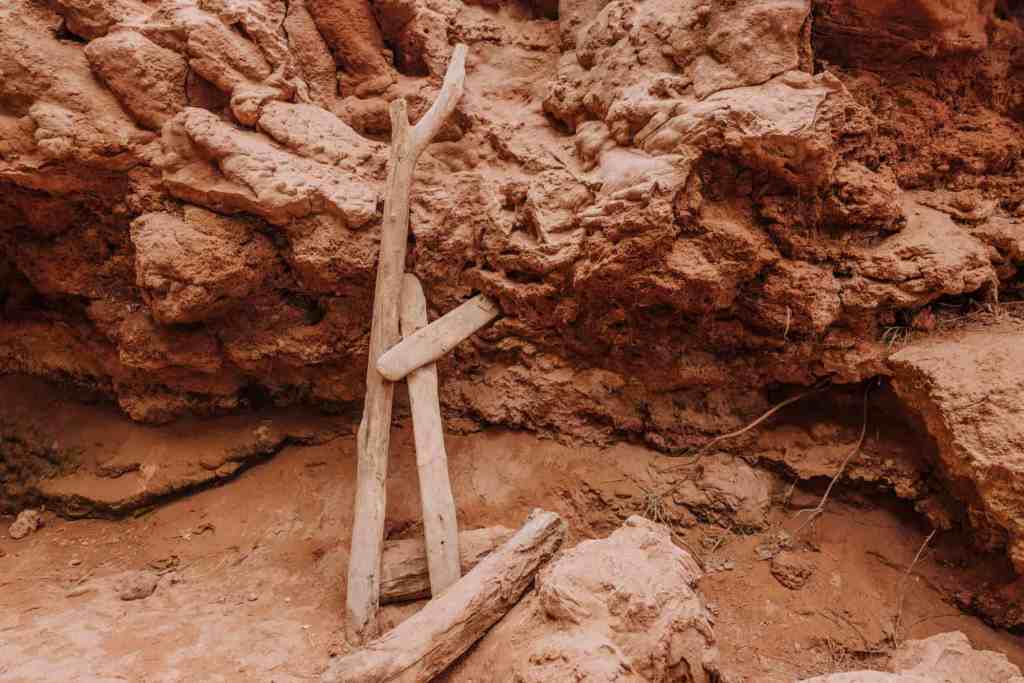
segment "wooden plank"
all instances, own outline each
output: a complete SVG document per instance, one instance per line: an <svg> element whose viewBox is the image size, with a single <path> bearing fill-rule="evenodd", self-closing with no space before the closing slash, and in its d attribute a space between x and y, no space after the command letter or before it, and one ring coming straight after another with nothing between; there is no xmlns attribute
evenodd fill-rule
<svg viewBox="0 0 1024 683"><path fill-rule="evenodd" d="M438 377L435 363L428 363L410 373L407 379L413 425L431 592L436 597L461 577L457 515L450 482L438 390ZM419 280L408 272L403 279L400 316L401 332L405 339L427 325L427 309L425 296Z"/></svg>
<svg viewBox="0 0 1024 683"><path fill-rule="evenodd" d="M431 600L417 613L362 649L332 661L321 678L322 683L427 683L467 650L522 597L531 584L535 573L559 548L565 537L566 524L556 513L534 510L524 526L507 542L482 561L442 595Z"/></svg>
<svg viewBox="0 0 1024 683"><path fill-rule="evenodd" d="M370 340L366 398L357 440L358 460L354 519L347 582L346 607L346 632L352 642L360 642L377 633L376 617L379 605L380 570L386 505L386 482L392 410L393 385L376 370L376 359L399 340L399 302L408 235L409 200L414 167L419 156L457 104L464 88L466 47L458 44L454 49L438 99L415 127L410 129L405 99L395 99L390 106L392 136Z"/></svg>
<svg viewBox="0 0 1024 683"><path fill-rule="evenodd" d="M412 538L385 542L382 561L381 604L424 599L431 597L430 575L428 569L426 547L423 538ZM514 530L501 526L478 529L458 533L459 556L462 573L468 572L485 557L513 536Z"/></svg>
<svg viewBox="0 0 1024 683"><path fill-rule="evenodd" d="M437 360L460 343L500 315L500 310L494 302L484 295L477 295L412 335L407 337L380 356L377 362L377 368L381 375L392 381L398 381L417 368Z"/></svg>

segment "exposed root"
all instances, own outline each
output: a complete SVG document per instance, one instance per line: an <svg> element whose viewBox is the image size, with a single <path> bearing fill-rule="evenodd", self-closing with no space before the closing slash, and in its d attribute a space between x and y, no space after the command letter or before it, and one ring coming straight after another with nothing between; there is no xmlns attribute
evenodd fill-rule
<svg viewBox="0 0 1024 683"><path fill-rule="evenodd" d="M943 330L956 329L972 325L992 325L1011 319L1024 319L1024 300L1015 300L996 302L980 302L972 300L966 304L938 304L941 308L959 310L958 314L948 310L938 315L938 328Z"/></svg>
<svg viewBox="0 0 1024 683"><path fill-rule="evenodd" d="M733 432L717 436L693 452L678 454L663 454L667 457L685 457L692 458L687 462L659 469L658 473L663 473L691 467L697 463L713 446L722 441L737 437L753 429L783 408L804 398L822 390L825 386L819 385L809 390L788 398L778 403L746 426Z"/></svg>
<svg viewBox="0 0 1024 683"><path fill-rule="evenodd" d="M901 626L902 613L905 596L905 584L917 563L919 562L925 550L939 529L933 529L920 546L912 562L908 567L899 584L896 611L893 620L893 629L892 636L896 644L902 641Z"/></svg>
<svg viewBox="0 0 1024 683"><path fill-rule="evenodd" d="M798 536L804 529L815 521L823 512L833 489L853 457L859 453L865 439L867 429L868 397L870 390L870 384L865 390L863 403L862 426L859 438L855 445L843 460L839 468L831 480L818 505L813 508L805 508L797 511L794 516L807 515L806 521L793 533L793 537Z"/></svg>

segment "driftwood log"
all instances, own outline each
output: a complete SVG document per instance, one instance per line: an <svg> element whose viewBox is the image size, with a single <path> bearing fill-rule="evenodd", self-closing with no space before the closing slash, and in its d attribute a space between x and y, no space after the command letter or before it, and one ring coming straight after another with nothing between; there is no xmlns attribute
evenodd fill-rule
<svg viewBox="0 0 1024 683"><path fill-rule="evenodd" d="M431 577L428 568L426 546L422 538L385 541L383 552L381 586L381 603L390 603L424 599L431 596ZM501 526L459 532L458 537L460 563L462 574L470 571L485 557L513 536L514 530Z"/></svg>
<svg viewBox="0 0 1024 683"><path fill-rule="evenodd" d="M519 600L531 584L535 573L557 551L564 539L566 528L564 521L555 513L535 510L522 528L510 540L484 559L442 595L431 600L417 613L362 649L332 661L321 679L322 683L425 683L445 669L471 646Z"/></svg>
<svg viewBox="0 0 1024 683"><path fill-rule="evenodd" d="M422 512L431 594L437 596L461 577L457 516L449 476L438 390L438 377L435 363L429 363L408 374L407 380L414 431L414 439L421 497ZM405 274L402 285L400 319L403 338L408 338L427 324L427 311L425 295L418 279L413 274Z"/></svg>
<svg viewBox="0 0 1024 683"><path fill-rule="evenodd" d="M464 340L500 315L500 310L494 302L484 295L478 295L462 304L412 335L405 338L378 358L377 369L387 379L398 381L417 368L437 360Z"/></svg>
<svg viewBox="0 0 1024 683"><path fill-rule="evenodd" d="M386 505L386 482L392 410L393 385L376 370L376 359L399 340L399 302L408 235L409 201L414 167L419 156L454 109L462 94L465 77L466 46L458 45L454 49L442 87L435 102L414 128L409 125L405 99L394 99L390 108L392 138L371 330L364 410L358 433L357 485L351 550L348 567L346 624L349 638L359 643L376 633L379 601L380 572Z"/></svg>

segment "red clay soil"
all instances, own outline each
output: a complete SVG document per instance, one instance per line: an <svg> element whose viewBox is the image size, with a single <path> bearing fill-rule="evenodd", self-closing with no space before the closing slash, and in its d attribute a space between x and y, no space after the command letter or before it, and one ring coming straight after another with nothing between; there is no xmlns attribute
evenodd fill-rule
<svg viewBox="0 0 1024 683"><path fill-rule="evenodd" d="M331 653L343 649L344 574L353 501L354 441L348 436L320 445L287 447L270 461L247 470L230 484L180 499L140 516L119 521L63 521L50 515L44 528L22 541L1 540L3 575L0 585L0 630L3 634L2 680L13 682L126 680L169 681L314 681ZM767 558L779 529L798 527L792 510L773 505L765 530L743 535L711 524L675 525L677 541L693 551L708 573L697 585L712 611L723 669L738 681L778 681L883 663L890 646L887 629L903 591L902 637L915 638L961 629L978 648L1005 652L1017 665L1024 665L1024 639L992 628L956 608L955 594L984 587L983 564L998 572L998 556L984 560L964 550L958 537L941 537L907 576L907 571L927 532L906 510L891 510L873 500L842 496L789 554L813 570L803 587L793 590L779 583ZM631 513L645 514L649 501L634 479L646 487L652 467L666 464L659 454L637 446L571 448L527 435L496 431L449 439L450 457L459 516L465 526L520 525L533 506L558 511L570 524L571 542L606 535ZM421 534L411 430L398 430L389 489L389 527L392 538ZM119 600L121 582L137 571L160 577L155 592L144 600ZM384 608L385 618L392 624L423 603ZM796 490L789 506L811 506L818 497ZM614 508L594 503L600 491L618 501Z"/></svg>

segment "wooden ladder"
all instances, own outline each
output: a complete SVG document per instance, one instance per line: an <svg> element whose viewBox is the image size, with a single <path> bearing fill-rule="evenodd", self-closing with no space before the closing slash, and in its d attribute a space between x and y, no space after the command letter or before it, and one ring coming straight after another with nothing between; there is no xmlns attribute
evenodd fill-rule
<svg viewBox="0 0 1024 683"><path fill-rule="evenodd" d="M364 411L358 434L357 485L347 588L347 634L351 643L362 643L377 635L386 502L386 488L394 383L406 377L411 403L430 587L435 598L459 580L461 573L456 511L448 474L435 361L497 316L500 309L484 295L475 297L428 325L426 301L422 286L414 275L404 273L409 223L410 190L416 161L460 100L465 80L466 45L457 45L454 50L438 98L416 126L410 126L405 99L395 99L390 106L392 137L372 320Z"/></svg>

